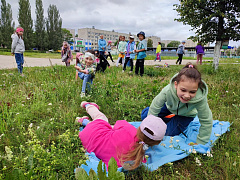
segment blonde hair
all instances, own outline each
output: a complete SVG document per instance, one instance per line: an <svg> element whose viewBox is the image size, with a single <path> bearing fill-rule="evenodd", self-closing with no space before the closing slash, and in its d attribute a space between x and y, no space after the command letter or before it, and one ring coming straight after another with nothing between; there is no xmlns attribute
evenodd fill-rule
<svg viewBox="0 0 240 180"><path fill-rule="evenodd" d="M127 170L133 170L137 168L143 160L143 158L145 154L145 150L143 150L143 144L141 143L142 141L150 147L155 146L153 145L158 145L161 141L162 140L156 141L149 138L144 134L142 132L140 128L139 129L138 127L136 136L138 140L138 141L132 146L130 151L125 154L122 154L120 158L119 157L121 165L123 166L124 162L129 161L130 161L134 160L134 164ZM148 130L150 134L153 133L151 130L147 129Z"/></svg>

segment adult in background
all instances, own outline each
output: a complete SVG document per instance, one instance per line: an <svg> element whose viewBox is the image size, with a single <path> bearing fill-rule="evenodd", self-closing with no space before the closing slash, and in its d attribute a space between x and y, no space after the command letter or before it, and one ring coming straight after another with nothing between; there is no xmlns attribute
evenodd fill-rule
<svg viewBox="0 0 240 180"><path fill-rule="evenodd" d="M179 61L179 66L182 62L183 54L185 54L185 46L184 46L186 42L185 41L181 41L183 42L178 46L177 52L178 58L176 62L177 65Z"/></svg>
<svg viewBox="0 0 240 180"><path fill-rule="evenodd" d="M206 48L203 47L201 41L199 41L195 49L196 49L197 57L197 65L200 60L200 65L202 65L202 60L204 53L205 55L204 50Z"/></svg>
<svg viewBox="0 0 240 180"><path fill-rule="evenodd" d="M160 63L161 61L161 42L158 42L158 45L156 51L156 56L155 61L158 60L159 60Z"/></svg>
<svg viewBox="0 0 240 180"><path fill-rule="evenodd" d="M105 57L104 52L105 54L106 46L107 45L105 40L103 39L103 35L100 35L100 39L98 41L99 51L101 55Z"/></svg>

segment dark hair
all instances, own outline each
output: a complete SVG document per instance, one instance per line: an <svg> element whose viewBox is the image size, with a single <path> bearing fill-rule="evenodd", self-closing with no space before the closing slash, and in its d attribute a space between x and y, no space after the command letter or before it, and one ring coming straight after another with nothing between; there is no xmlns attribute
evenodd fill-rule
<svg viewBox="0 0 240 180"><path fill-rule="evenodd" d="M174 82L175 80L178 84L181 80L182 82L183 77L181 76L184 76L189 79L194 80L196 82L198 82L198 86L201 87L203 85L201 77L201 73L197 70L197 67L190 62L189 62L185 65L186 66L182 68L178 74L173 80Z"/></svg>
<svg viewBox="0 0 240 180"><path fill-rule="evenodd" d="M95 55L95 51L91 49L87 50L86 52L90 52L91 54Z"/></svg>

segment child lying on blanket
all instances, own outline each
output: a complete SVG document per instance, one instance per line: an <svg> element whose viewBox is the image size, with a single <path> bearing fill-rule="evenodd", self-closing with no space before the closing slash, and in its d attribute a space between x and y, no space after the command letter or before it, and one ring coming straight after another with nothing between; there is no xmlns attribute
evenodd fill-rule
<svg viewBox="0 0 240 180"><path fill-rule="evenodd" d="M103 113L99 111L99 107L96 103L92 103L83 101L81 104L81 107L85 108L87 112L91 117L94 121L89 121L89 118L86 116L79 118L77 118L77 122L86 127L79 133L79 138L80 138L84 147L89 153L94 152L96 156L104 162L108 166L108 162L112 156L117 162L118 167L122 167L127 170L132 170L138 167L141 162L146 162L146 159L144 158L145 152L149 147L159 144L163 138L166 131L166 125L161 118L150 115L145 118L142 122L139 128L137 129L132 125L125 120L118 120L113 127L108 123L108 119Z"/></svg>

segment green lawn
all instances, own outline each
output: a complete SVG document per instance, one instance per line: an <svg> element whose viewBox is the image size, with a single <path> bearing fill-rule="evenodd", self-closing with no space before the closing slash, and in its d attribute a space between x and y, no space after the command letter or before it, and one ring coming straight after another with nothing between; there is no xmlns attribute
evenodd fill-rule
<svg viewBox="0 0 240 180"><path fill-rule="evenodd" d="M24 68L25 77L18 76L17 70L0 70L0 109L0 179L51 179L74 179L74 169L78 166L83 163L86 158L78 136L78 125L74 123L76 117L79 116L87 115L85 111L80 108L80 102L87 99L80 97L82 80L74 81L75 71L72 65L68 68L64 66L55 66L51 67L38 67ZM143 168L128 174L125 179L139 179L140 176L144 179L240 179L240 173L240 91L239 89L240 65L220 65L217 72L213 71L211 65L206 64L199 67L204 79L207 83L209 87L208 101L213 114L214 119L232 122L231 131L222 136L213 149L213 157L209 157L199 154L193 154L182 160L162 166L156 171L150 172ZM97 73L93 83L91 96L86 100L98 103L102 110L113 124L118 119L124 119L128 121L136 121L140 120L140 114L142 109L149 105L153 99L169 81L172 76L179 71L182 66L170 66L170 68L156 68L147 66L143 77L122 73L122 68L112 67L104 73ZM200 167L195 162L195 157L199 158L202 164Z"/></svg>

